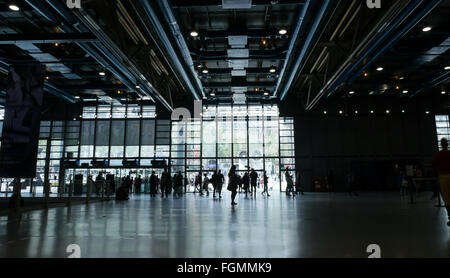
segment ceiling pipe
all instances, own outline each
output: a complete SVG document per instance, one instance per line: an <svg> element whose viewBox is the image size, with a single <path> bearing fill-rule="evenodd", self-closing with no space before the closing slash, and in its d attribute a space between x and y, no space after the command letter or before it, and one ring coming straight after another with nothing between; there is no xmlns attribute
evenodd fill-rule
<svg viewBox="0 0 450 278"><path fill-rule="evenodd" d="M408 20L406 25L402 28L400 30L394 37L394 38L390 40L385 44L381 50L377 51L368 62L364 64L362 68L357 71L349 80L349 85L363 72L371 65L382 55L390 48L402 37L407 33L415 26L425 18L433 10L443 1L441 0L435 0L427 2L427 6L422 9L412 20Z"/></svg>
<svg viewBox="0 0 450 278"><path fill-rule="evenodd" d="M388 24L383 33L374 40L371 45L362 50L358 47L343 64L335 74L331 77L327 83L306 107L306 110L311 110L323 96L327 97L352 74L354 70L366 60L372 52L384 42L386 38L394 32L396 27L397 27L411 15L425 1L421 0L413 0L400 11L398 16ZM366 37L365 42L369 38L373 38L371 34L375 32L375 34L381 32L380 28L376 28ZM359 58L355 59L356 55L362 52ZM439 0L434 0L430 2L441 1ZM400 38L396 36L396 41ZM394 10L395 6L391 9ZM386 24L382 25L386 27Z"/></svg>
<svg viewBox="0 0 450 278"><path fill-rule="evenodd" d="M308 9L309 9L310 4L310 0L306 0L305 4L304 4L297 20L298 22L292 35L287 54L286 55L287 59L284 63L279 76L274 94L275 95L277 95L281 84L282 79L283 79L286 72L286 69L288 64L291 60L292 53L294 49L296 42L299 37L300 30L302 29L304 21L304 18Z"/></svg>
<svg viewBox="0 0 450 278"><path fill-rule="evenodd" d="M59 26L62 31L68 33L72 33L76 31L87 32L88 30L79 24L71 14L62 12L58 7L52 6L61 17L63 17L64 21L61 21L52 10L48 9L41 1L33 0L25 0L30 6L45 18L49 21ZM98 53L94 46L88 43L77 43L83 50L97 61L102 67L106 69L114 75L124 84L131 89L135 87L134 83L130 82L127 77L116 69L113 65L117 65L112 62L108 62L105 57ZM51 4L58 5L57 1L53 1ZM73 28L76 24L77 29Z"/></svg>
<svg viewBox="0 0 450 278"><path fill-rule="evenodd" d="M310 49L314 36L315 36L319 26L323 19L325 14L329 7L331 2L330 0L325 0L322 5L318 14L312 26L304 43L300 53L294 65L290 70L291 72L281 92L280 96L280 100L283 100L286 96L294 80L297 75L299 67L303 63L307 53ZM280 87L278 85L275 93L276 97L278 95ZM281 77L278 81L281 82ZM287 65L287 63L284 64Z"/></svg>
<svg viewBox="0 0 450 278"><path fill-rule="evenodd" d="M141 85L140 92L144 92L147 96L154 97L169 111L173 111L173 109L162 96L158 91L145 77L128 58L110 39L88 14L83 10L81 9L73 13L66 7L59 2L46 0L50 5L67 20L80 31L85 31L85 29L94 33L101 42L102 43L91 43L95 48L111 62L111 64L119 68L119 72L112 70L107 61L106 63L113 74L117 74L118 78L122 77L122 82L131 90L136 91L136 86L138 80ZM93 57L100 57L97 53L88 47L87 49L89 54L96 55ZM121 61L125 61L128 65L126 68ZM135 92L140 96L143 97L139 92ZM100 58L102 62L105 59Z"/></svg>
<svg viewBox="0 0 450 278"><path fill-rule="evenodd" d="M203 92L200 81L196 75L194 75L196 86L191 82L192 78L188 76L188 75L178 56L167 35L167 31L162 25L156 13L153 8L150 4L150 1L143 0L139 0L140 5L141 5L146 16L148 20L154 27L159 39L161 40L165 47L170 57L170 59L181 76L195 100L199 100L203 98ZM171 33L176 37L173 31L171 27ZM201 92L202 96L200 96L198 92Z"/></svg>

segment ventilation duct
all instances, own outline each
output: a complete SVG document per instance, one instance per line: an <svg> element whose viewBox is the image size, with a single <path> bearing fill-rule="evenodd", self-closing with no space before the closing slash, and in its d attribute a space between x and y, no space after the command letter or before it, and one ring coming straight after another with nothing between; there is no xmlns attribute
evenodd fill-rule
<svg viewBox="0 0 450 278"><path fill-rule="evenodd" d="M252 0L222 0L222 8L227 9L250 9L252 5Z"/></svg>

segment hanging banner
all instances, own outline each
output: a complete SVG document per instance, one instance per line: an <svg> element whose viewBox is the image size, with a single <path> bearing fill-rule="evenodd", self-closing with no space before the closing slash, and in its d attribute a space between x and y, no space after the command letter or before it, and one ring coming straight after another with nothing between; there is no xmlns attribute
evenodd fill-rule
<svg viewBox="0 0 450 278"><path fill-rule="evenodd" d="M43 91L45 71L45 66L38 64L25 64L21 65L12 65L10 68L5 106L5 112L0 152L0 177L7 178L34 178L36 175L36 167L40 125L40 117L43 98Z"/></svg>

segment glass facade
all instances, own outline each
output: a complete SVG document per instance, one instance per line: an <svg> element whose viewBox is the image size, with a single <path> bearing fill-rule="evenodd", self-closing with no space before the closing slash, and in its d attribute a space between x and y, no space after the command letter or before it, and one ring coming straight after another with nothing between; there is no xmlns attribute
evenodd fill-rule
<svg viewBox="0 0 450 278"><path fill-rule="evenodd" d="M443 138L450 140L450 127L449 116L447 115L436 115L435 117L436 125L437 135L439 150L442 150L442 147L440 145L440 140Z"/></svg>
<svg viewBox="0 0 450 278"><path fill-rule="evenodd" d="M33 183L38 186L38 193L42 192L45 170L45 166L49 164L49 178L52 193L58 193L58 185L63 182L68 183L72 175L82 168L92 169L91 160L106 160L105 169L122 169L127 167L122 164L122 160L136 160L139 169L151 169L151 160L165 160L172 173L180 171L192 180L201 171L211 175L214 170L219 169L226 175L234 163L241 175L253 167L261 177L265 169L270 179L269 186L274 190L285 190L284 171L288 165L291 171L295 171L293 118L280 118L277 105L233 105L203 106L202 119L191 119L187 122L156 119L155 106L84 106L81 120L67 121L42 121L41 123L37 169L37 176ZM61 168L63 158L78 162L79 166L66 169ZM145 175L150 171L140 172ZM113 171L117 176L119 171Z"/></svg>

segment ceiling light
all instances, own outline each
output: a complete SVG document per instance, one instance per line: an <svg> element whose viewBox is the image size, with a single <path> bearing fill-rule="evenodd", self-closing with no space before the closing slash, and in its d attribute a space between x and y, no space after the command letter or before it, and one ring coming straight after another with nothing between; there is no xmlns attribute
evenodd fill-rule
<svg viewBox="0 0 450 278"><path fill-rule="evenodd" d="M190 32L190 35L193 37L198 37L199 35L200 34L196 31L194 30Z"/></svg>
<svg viewBox="0 0 450 278"><path fill-rule="evenodd" d="M379 71L383 71L385 69L383 67L379 67L375 70Z"/></svg>
<svg viewBox="0 0 450 278"><path fill-rule="evenodd" d="M356 109L355 114L358 114L358 110L357 111Z"/></svg>
<svg viewBox="0 0 450 278"><path fill-rule="evenodd" d="M428 32L432 30L432 27L428 26L426 27L425 27L421 30L424 32Z"/></svg>
<svg viewBox="0 0 450 278"><path fill-rule="evenodd" d="M215 96L215 93L211 93L210 96Z"/></svg>
<svg viewBox="0 0 450 278"><path fill-rule="evenodd" d="M403 90L403 94L406 94L410 91L407 90Z"/></svg>
<svg viewBox="0 0 450 278"><path fill-rule="evenodd" d="M372 110L369 112L372 114L374 114L374 111Z"/></svg>
<svg viewBox="0 0 450 278"><path fill-rule="evenodd" d="M343 114L343 111L341 110L340 109L339 114Z"/></svg>
<svg viewBox="0 0 450 278"><path fill-rule="evenodd" d="M75 99L80 99L80 96L75 96Z"/></svg>
<svg viewBox="0 0 450 278"><path fill-rule="evenodd" d="M427 111L424 113L429 114L430 114L430 111Z"/></svg>
<svg viewBox="0 0 450 278"><path fill-rule="evenodd" d="M202 64L198 64L197 67L198 68L202 68L204 66Z"/></svg>
<svg viewBox="0 0 450 278"><path fill-rule="evenodd" d="M270 72L271 73L275 73L276 72L276 68L277 67L274 66L270 67L269 73Z"/></svg>
<svg viewBox="0 0 450 278"><path fill-rule="evenodd" d="M447 66L443 69L447 70L450 70L450 66Z"/></svg>
<svg viewBox="0 0 450 278"><path fill-rule="evenodd" d="M208 68L207 70L206 68L202 70L203 75L204 74L208 74L209 73Z"/></svg>
<svg viewBox="0 0 450 278"><path fill-rule="evenodd" d="M9 9L13 11L19 11L20 10L19 6L12 4L10 6L9 4Z"/></svg>
<svg viewBox="0 0 450 278"><path fill-rule="evenodd" d="M446 94L446 91L442 91L441 94L444 95Z"/></svg>
<svg viewBox="0 0 450 278"><path fill-rule="evenodd" d="M261 42L262 45L265 46L267 45L267 40L266 39L262 39Z"/></svg>
<svg viewBox="0 0 450 278"><path fill-rule="evenodd" d="M101 76L105 76L106 74L106 73L102 71L103 72L99 72L100 77Z"/></svg>
<svg viewBox="0 0 450 278"><path fill-rule="evenodd" d="M364 72L363 76L366 77L368 77L368 73L366 72Z"/></svg>
<svg viewBox="0 0 450 278"><path fill-rule="evenodd" d="M140 89L140 85L136 85L136 89Z"/></svg>
<svg viewBox="0 0 450 278"><path fill-rule="evenodd" d="M324 111L323 114L327 114L327 111Z"/></svg>
<svg viewBox="0 0 450 278"><path fill-rule="evenodd" d="M386 114L390 114L390 110L386 110Z"/></svg>
<svg viewBox="0 0 450 278"><path fill-rule="evenodd" d="M402 113L405 113L407 111L403 110L402 109Z"/></svg>
<svg viewBox="0 0 450 278"><path fill-rule="evenodd" d="M350 91L349 94L352 95L356 92L353 91Z"/></svg>
<svg viewBox="0 0 450 278"><path fill-rule="evenodd" d="M398 86L397 84L395 87L396 90L399 90L400 88L399 84Z"/></svg>
<svg viewBox="0 0 450 278"><path fill-rule="evenodd" d="M286 28L282 28L279 30L279 34L282 35L286 35L288 31L287 30Z"/></svg>
<svg viewBox="0 0 450 278"><path fill-rule="evenodd" d="M56 47L60 46L59 45L59 43L55 42L54 45Z"/></svg>
<svg viewBox="0 0 450 278"><path fill-rule="evenodd" d="M404 77L399 77L399 80L404 80Z"/></svg>
<svg viewBox="0 0 450 278"><path fill-rule="evenodd" d="M265 92L264 95L267 96L270 94L267 92Z"/></svg>
<svg viewBox="0 0 450 278"><path fill-rule="evenodd" d="M48 76L46 76L45 79L48 80L51 78Z"/></svg>

